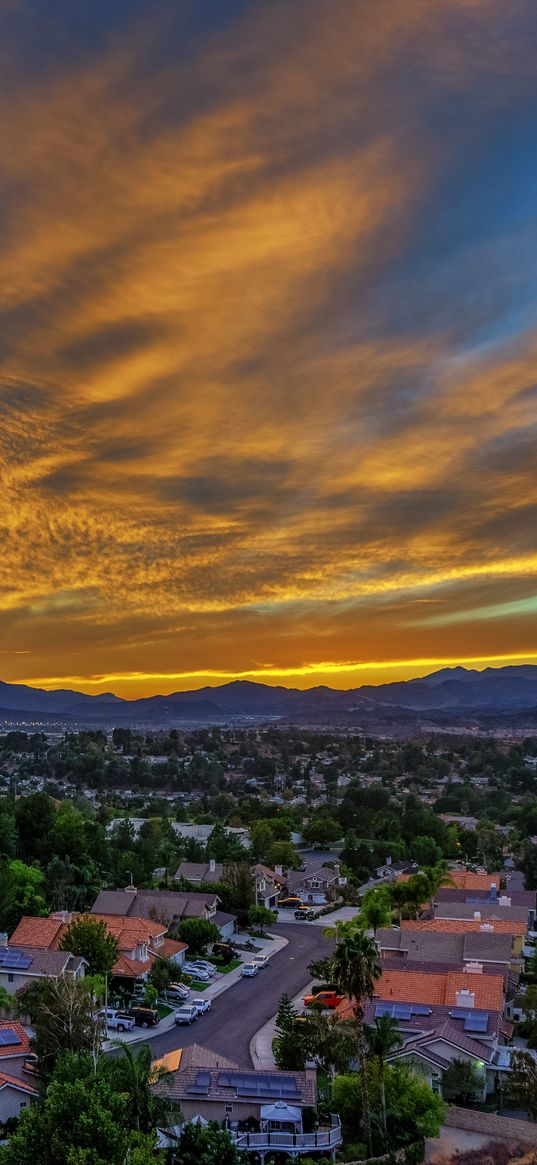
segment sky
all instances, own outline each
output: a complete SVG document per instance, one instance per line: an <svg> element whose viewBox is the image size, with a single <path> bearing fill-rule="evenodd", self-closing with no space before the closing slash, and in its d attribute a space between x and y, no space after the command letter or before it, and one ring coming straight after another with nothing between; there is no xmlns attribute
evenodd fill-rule
<svg viewBox="0 0 537 1165"><path fill-rule="evenodd" d="M534 0L125 0L0 0L0 223L0 677L9 681L135 696L248 678L300 687L323 683L344 688L419 675L453 663L478 667L537 661L537 20Z"/></svg>

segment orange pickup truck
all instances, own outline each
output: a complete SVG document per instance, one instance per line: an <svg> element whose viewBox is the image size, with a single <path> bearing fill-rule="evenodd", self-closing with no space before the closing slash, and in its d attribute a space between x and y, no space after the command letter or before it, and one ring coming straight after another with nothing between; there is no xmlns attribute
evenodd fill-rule
<svg viewBox="0 0 537 1165"><path fill-rule="evenodd" d="M315 994L307 995L304 999L305 1006L319 1005L326 1008L333 1009L337 1007L343 1000L343 996L335 990L325 990Z"/></svg>

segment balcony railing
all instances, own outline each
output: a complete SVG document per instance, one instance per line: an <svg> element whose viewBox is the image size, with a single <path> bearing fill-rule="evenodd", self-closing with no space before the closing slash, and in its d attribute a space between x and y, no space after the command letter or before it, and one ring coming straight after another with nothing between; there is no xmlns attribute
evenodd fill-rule
<svg viewBox="0 0 537 1165"><path fill-rule="evenodd" d="M246 1133L232 1132L233 1139L237 1147L244 1150L266 1150L311 1151L337 1148L342 1142L341 1126L337 1125L328 1130L323 1130L312 1133L289 1133L281 1131L265 1131L257 1133Z"/></svg>

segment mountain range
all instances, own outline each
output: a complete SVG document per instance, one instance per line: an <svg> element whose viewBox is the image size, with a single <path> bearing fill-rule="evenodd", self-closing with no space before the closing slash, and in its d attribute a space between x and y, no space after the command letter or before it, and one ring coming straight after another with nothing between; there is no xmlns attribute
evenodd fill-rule
<svg viewBox="0 0 537 1165"><path fill-rule="evenodd" d="M66 689L46 690L0 681L0 721L26 723L37 719L41 721L111 725L171 725L175 723L217 723L272 720L308 725L361 726L369 730L407 731L422 727L468 726L533 728L537 726L537 665L520 665L475 671L462 667L444 668L425 677L380 685L343 690L322 686L301 690L246 681L236 681L219 686L125 701L109 692L93 696Z"/></svg>

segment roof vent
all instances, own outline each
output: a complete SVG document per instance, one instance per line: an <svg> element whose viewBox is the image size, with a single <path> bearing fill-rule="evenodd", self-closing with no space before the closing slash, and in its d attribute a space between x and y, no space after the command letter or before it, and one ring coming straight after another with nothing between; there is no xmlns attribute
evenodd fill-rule
<svg viewBox="0 0 537 1165"><path fill-rule="evenodd" d="M487 933L494 933L494 925L489 922L485 922L480 926L479 931Z"/></svg>
<svg viewBox="0 0 537 1165"><path fill-rule="evenodd" d="M511 898L505 895L501 895L498 900L498 905L501 906L511 906Z"/></svg>
<svg viewBox="0 0 537 1165"><path fill-rule="evenodd" d="M124 889L125 892L128 892L133 894L137 894L137 887L131 884L128 884Z"/></svg>
<svg viewBox="0 0 537 1165"><path fill-rule="evenodd" d="M474 922L475 921L481 921L481 912L477 910L473 913Z"/></svg>

